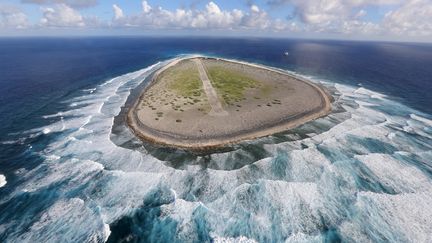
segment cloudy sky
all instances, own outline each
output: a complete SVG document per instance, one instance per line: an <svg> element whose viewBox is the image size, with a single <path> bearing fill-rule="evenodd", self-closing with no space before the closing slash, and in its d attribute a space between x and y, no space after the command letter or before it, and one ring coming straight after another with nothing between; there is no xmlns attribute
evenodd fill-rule
<svg viewBox="0 0 432 243"><path fill-rule="evenodd" d="M215 0L211 1L197 0L149 0L145 1L135 0L0 0L0 36L29 35L53 36L72 35L175 35L250 36L281 37L354 39L367 40L423 41L432 42L432 0Z"/></svg>

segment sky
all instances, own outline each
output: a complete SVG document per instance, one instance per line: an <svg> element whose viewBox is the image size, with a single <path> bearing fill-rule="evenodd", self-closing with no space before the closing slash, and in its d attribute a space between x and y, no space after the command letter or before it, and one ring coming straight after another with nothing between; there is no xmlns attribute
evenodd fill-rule
<svg viewBox="0 0 432 243"><path fill-rule="evenodd" d="M371 40L432 42L432 0L214 0L210 1L198 0L146 0L142 1L138 0L0 0L0 36L67 36L71 35L84 36L148 35L155 36L252 36L265 37Z"/></svg>

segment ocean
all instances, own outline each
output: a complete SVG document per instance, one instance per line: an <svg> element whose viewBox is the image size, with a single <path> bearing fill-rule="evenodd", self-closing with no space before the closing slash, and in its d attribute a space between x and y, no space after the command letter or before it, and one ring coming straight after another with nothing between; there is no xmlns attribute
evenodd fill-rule
<svg viewBox="0 0 432 243"><path fill-rule="evenodd" d="M432 234L432 144L432 44L248 38L71 37L67 38L0 38L0 242L255 242L383 242L432 242ZM326 87L334 98L332 114L286 132L251 141L245 141L226 150L207 154L196 154L180 150L155 147L138 141L124 124L124 104L148 82L147 76L173 58L196 54L233 59L266 65L309 79Z"/></svg>

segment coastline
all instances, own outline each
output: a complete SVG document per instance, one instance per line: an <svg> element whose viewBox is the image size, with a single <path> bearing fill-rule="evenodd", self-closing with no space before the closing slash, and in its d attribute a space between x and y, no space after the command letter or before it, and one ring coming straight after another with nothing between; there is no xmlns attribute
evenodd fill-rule
<svg viewBox="0 0 432 243"><path fill-rule="evenodd" d="M203 151L221 148L238 143L242 141L254 139L285 131L296 127L329 114L331 110L331 96L326 90L317 84L303 78L273 68L251 63L234 60L219 58L196 56L187 56L189 57L177 58L158 70L151 74L151 79L148 85L142 90L137 98L127 112L126 121L130 130L139 138L144 141L162 146L179 148L197 151ZM155 83L158 75L168 68L183 60L192 59L197 57L224 61L248 66L269 71L288 76L296 80L304 83L310 86L320 94L321 102L320 107L306 112L300 113L287 117L282 117L276 121L259 126L230 133L229 135L223 134L222 135L214 134L209 137L202 136L198 138L193 138L154 129L142 123L137 115L136 108L145 92Z"/></svg>

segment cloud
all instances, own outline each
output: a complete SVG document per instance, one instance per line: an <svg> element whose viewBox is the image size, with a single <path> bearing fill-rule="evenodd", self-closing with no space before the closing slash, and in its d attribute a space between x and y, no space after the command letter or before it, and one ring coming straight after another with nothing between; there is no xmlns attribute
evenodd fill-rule
<svg viewBox="0 0 432 243"><path fill-rule="evenodd" d="M70 28L104 28L108 26L108 24L101 21L98 17L90 16L82 16L77 10L72 8L65 4L57 4L52 7L45 7L41 8L42 14L43 16L40 21L40 27Z"/></svg>
<svg viewBox="0 0 432 243"><path fill-rule="evenodd" d="M412 36L432 36L432 4L430 0L410 0L403 3L401 7L395 10L388 12L385 16L383 22L383 26L386 30L392 34L401 35L406 34Z"/></svg>
<svg viewBox="0 0 432 243"><path fill-rule="evenodd" d="M359 10L355 15L354 18L356 19L361 18L367 15L367 12L363 9Z"/></svg>
<svg viewBox="0 0 432 243"><path fill-rule="evenodd" d="M348 19L353 19L358 12L358 8L373 5L377 6L382 5L389 5L396 4L400 2L400 0L289 0L296 8L296 12L302 21L308 24L317 25L326 25L339 24Z"/></svg>
<svg viewBox="0 0 432 243"><path fill-rule="evenodd" d="M402 0L270 0L266 2L273 7L288 4L292 5L294 8L294 15L304 24L306 29L312 32L345 33L361 32L370 34L379 32L379 26L375 23L364 21L360 21L361 18L367 15L367 13L363 8L367 6L371 6L396 5L400 4Z"/></svg>
<svg viewBox="0 0 432 243"><path fill-rule="evenodd" d="M148 3L147 1L142 1L142 8L144 13L149 13L152 9L152 8Z"/></svg>
<svg viewBox="0 0 432 243"><path fill-rule="evenodd" d="M83 27L86 25L84 19L79 12L65 4L58 4L53 7L48 7L42 8L42 12L43 16L41 20L41 25L49 27Z"/></svg>
<svg viewBox="0 0 432 243"><path fill-rule="evenodd" d="M271 5L272 6L279 6L289 4L298 4L304 2L302 3L308 4L315 3L316 5L327 6L341 5L350 6L365 6L370 5L370 6L374 5L377 6L382 5L386 5L399 4L403 2L403 0L306 0L302 1L298 0L267 0L267 4Z"/></svg>
<svg viewBox="0 0 432 243"><path fill-rule="evenodd" d="M29 26L28 18L27 17L22 11L15 7L10 5L0 5L0 28L5 28L20 29L25 28Z"/></svg>
<svg viewBox="0 0 432 243"><path fill-rule="evenodd" d="M272 28L277 26L273 24L276 24L271 19L266 12L262 11L255 5L251 5L250 8L250 13L243 16L242 20L240 25L248 28L255 29L255 28L260 29L271 29L279 31L284 29L288 26L286 25L278 25L278 28Z"/></svg>
<svg viewBox="0 0 432 243"><path fill-rule="evenodd" d="M98 0L21 0L22 3L29 3L42 5L59 4L64 4L69 6L73 8L83 8L92 7L98 4Z"/></svg>
<svg viewBox="0 0 432 243"><path fill-rule="evenodd" d="M250 8L252 12L259 12L260 11L258 6L254 5L251 5Z"/></svg>
<svg viewBox="0 0 432 243"><path fill-rule="evenodd" d="M42 13L42 17L39 23L30 23L26 14L12 4L0 4L0 28L5 29L25 28L29 29L56 28L98 28L102 29L107 28L151 30L198 30L207 33L214 31L230 34L234 33L260 33L277 32L281 35L288 35L292 33L298 33L305 36L327 36L334 34L341 36L365 37L369 36L376 38L400 36L401 39L423 37L432 38L432 21L428 21L432 15L432 7L431 0L266 0L268 4L263 7L257 6L253 0L246 0L246 9L223 9L217 3L210 1L203 6L192 4L188 7L181 7L171 10L156 5L152 6L146 1L142 1L139 12L132 14L126 14L118 4L112 4L113 18L110 20L103 20L96 17L81 14L80 9L97 5L98 0L21 0L21 2L43 5L40 9ZM286 16L291 16L281 19L272 17L265 9L269 7L285 8L284 4L288 6ZM373 12L374 8L380 10L383 14L378 16ZM194 3L205 2L202 0L194 0ZM384 15L383 8L388 12Z"/></svg>
<svg viewBox="0 0 432 243"><path fill-rule="evenodd" d="M123 10L118 6L115 3L113 6L114 15L114 19L117 20L123 18L124 16Z"/></svg>
<svg viewBox="0 0 432 243"><path fill-rule="evenodd" d="M170 11L159 7L151 7L147 1L142 1L142 11L138 14L128 16L124 16L117 5L113 6L114 12L114 16L112 26L120 27L125 26L131 26L149 29L215 29L244 30L251 29L280 31L282 29L286 29L291 26L287 24L281 24L282 20L272 20L265 11L260 10L257 5L250 5L249 11L244 11L236 9L228 10L222 10L216 3L212 2L207 3L204 9L199 10L195 9L185 9L181 8ZM279 28L271 28L276 25Z"/></svg>
<svg viewBox="0 0 432 243"><path fill-rule="evenodd" d="M180 8L173 10L167 10L159 6L153 7L146 1L142 1L142 8L140 13L126 16L118 5L113 5L114 17L111 26L116 27L134 27L144 29L186 29L209 30L256 31L262 30L286 33L292 32L315 33L345 34L352 35L375 35L396 34L410 31L413 35L418 34L427 35L430 31L430 24L427 20L431 15L430 11L431 5L427 6L428 0L410 0L404 3L399 0L269 0L268 4L277 5L288 4L294 8L294 18L288 19L275 19L252 2L248 2L249 9L245 10L232 9L223 11L215 2L208 2L203 9L186 9ZM374 6L379 7L384 6L400 7L396 10L388 13L383 22L373 22L365 20L367 7ZM416 16L415 12L421 13Z"/></svg>

